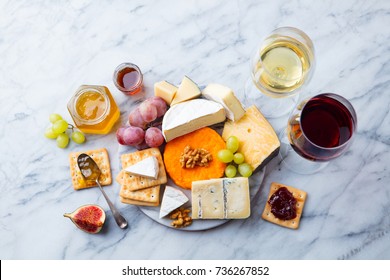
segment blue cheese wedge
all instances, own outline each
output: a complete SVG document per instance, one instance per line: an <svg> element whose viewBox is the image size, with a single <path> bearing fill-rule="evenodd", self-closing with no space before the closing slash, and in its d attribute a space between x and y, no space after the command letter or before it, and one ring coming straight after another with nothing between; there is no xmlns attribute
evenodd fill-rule
<svg viewBox="0 0 390 280"><path fill-rule="evenodd" d="M234 94L232 90L225 86L218 84L209 84L202 92L203 96L208 99L220 103L225 109L227 118L233 121L236 121L243 117L245 113L245 111L241 103Z"/></svg>
<svg viewBox="0 0 390 280"><path fill-rule="evenodd" d="M192 182L192 219L244 219L250 217L250 198L248 178L240 177L236 178L226 178L196 181Z"/></svg>
<svg viewBox="0 0 390 280"><path fill-rule="evenodd" d="M209 126L217 123L222 122L226 119L224 107L216 102L203 99L195 99L189 101L183 102L173 106L165 113L162 124L162 130L165 140L168 142L173 139L183 135L187 134L203 127Z"/></svg>
<svg viewBox="0 0 390 280"><path fill-rule="evenodd" d="M189 201L188 197L181 191L176 188L170 186L166 186L165 189L164 193L160 210L160 214L159 217L162 218L166 216L174 210L180 207Z"/></svg>
<svg viewBox="0 0 390 280"><path fill-rule="evenodd" d="M153 156L150 156L140 161L135 164L128 167L124 169L126 172L131 174L153 179L157 179L159 174L159 164L157 158Z"/></svg>

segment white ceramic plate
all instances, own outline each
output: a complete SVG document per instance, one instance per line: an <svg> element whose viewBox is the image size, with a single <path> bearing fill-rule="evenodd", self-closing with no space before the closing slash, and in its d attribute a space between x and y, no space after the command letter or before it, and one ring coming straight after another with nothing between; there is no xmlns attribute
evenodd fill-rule
<svg viewBox="0 0 390 280"><path fill-rule="evenodd" d="M217 227L229 221L225 219L226 220L193 220L193 222L190 226L182 228L177 228L178 230L189 231L198 231L205 230ZM154 207L146 206L138 206L141 211L147 216L158 223L168 227L176 229L170 225L172 221L167 217L161 219L159 218L160 206ZM264 178L265 171L265 167L260 170L256 170L249 179L250 191L250 197L252 202L258 192L261 184ZM174 184L172 180L168 177L168 181L167 185L178 188L185 193L189 200L184 206L187 207L191 207L191 191L181 188ZM134 147L126 146L119 145L119 155L120 155L137 151ZM223 129L223 123L210 126L215 129L220 135ZM165 189L165 185L161 187L160 194L160 205L163 195ZM164 147L160 147L161 154L163 154ZM133 104L133 106L137 106L139 104Z"/></svg>

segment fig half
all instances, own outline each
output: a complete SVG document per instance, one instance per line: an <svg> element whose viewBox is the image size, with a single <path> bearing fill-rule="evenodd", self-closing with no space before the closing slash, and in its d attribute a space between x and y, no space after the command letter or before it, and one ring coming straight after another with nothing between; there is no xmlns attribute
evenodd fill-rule
<svg viewBox="0 0 390 280"><path fill-rule="evenodd" d="M104 224L106 216L104 211L99 205L85 205L78 208L72 213L65 213L64 216L70 218L75 225L80 229L88 233L96 234L101 230Z"/></svg>

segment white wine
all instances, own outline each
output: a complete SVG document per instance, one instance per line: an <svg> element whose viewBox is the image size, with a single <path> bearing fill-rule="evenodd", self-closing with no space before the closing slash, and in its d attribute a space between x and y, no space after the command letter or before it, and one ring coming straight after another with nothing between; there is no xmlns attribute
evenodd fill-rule
<svg viewBox="0 0 390 280"><path fill-rule="evenodd" d="M264 89L281 96L274 96L277 97L284 97L283 93L288 93L293 91L300 87L304 83L305 75L308 71L310 67L310 56L305 46L292 40L284 40L281 38L278 40L273 40L265 47L260 50L259 58L253 69L253 79L255 84L260 90Z"/></svg>
<svg viewBox="0 0 390 280"><path fill-rule="evenodd" d="M245 97L260 106L262 114L268 118L280 117L288 113L293 109L304 86L309 82L314 71L315 66L314 45L310 38L302 31L293 27L281 27L274 30L270 33L256 50L250 62L251 80L245 85Z"/></svg>

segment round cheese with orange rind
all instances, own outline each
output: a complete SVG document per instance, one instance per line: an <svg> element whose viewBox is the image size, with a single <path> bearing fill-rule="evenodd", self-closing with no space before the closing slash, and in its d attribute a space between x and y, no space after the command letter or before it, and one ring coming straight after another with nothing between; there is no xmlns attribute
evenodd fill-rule
<svg viewBox="0 0 390 280"><path fill-rule="evenodd" d="M205 180L215 178L220 178L224 175L224 171L226 167L226 164L221 162L217 159L217 154L219 150L226 148L225 142L219 134L209 127L205 127L185 135L181 136L170 141L166 144L163 157L166 170L176 185L186 189L191 189L192 181ZM212 159L208 166L196 166L193 168L188 168L182 167L180 160L186 146L189 146L193 149L205 149L212 155Z"/></svg>

